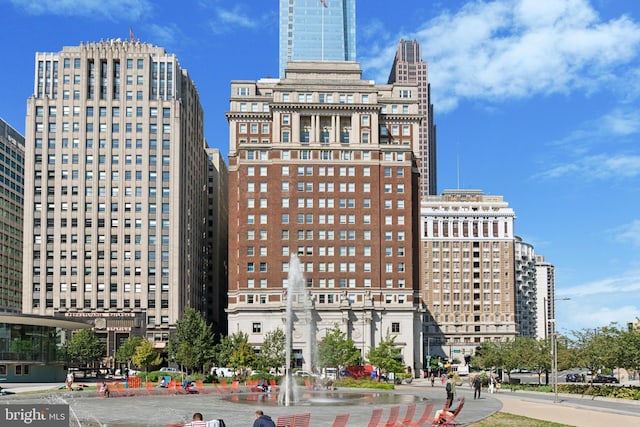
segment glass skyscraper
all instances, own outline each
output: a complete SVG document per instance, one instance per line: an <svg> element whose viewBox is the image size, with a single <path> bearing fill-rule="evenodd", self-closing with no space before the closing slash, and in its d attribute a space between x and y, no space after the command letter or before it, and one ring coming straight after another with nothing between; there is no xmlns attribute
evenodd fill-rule
<svg viewBox="0 0 640 427"><path fill-rule="evenodd" d="M356 61L356 47L355 0L280 0L280 36L279 40L280 48L279 74L282 79L287 62L295 60L340 61Z"/></svg>

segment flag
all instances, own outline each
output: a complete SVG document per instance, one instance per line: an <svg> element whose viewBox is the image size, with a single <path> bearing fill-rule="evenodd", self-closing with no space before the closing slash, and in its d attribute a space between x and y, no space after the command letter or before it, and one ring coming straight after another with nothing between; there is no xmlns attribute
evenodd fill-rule
<svg viewBox="0 0 640 427"><path fill-rule="evenodd" d="M328 6L326 2L326 0L320 0L320 1L323 7L324 6L326 8L328 8Z"/></svg>
<svg viewBox="0 0 640 427"><path fill-rule="evenodd" d="M134 42L134 35L131 27L130 26L129 33L129 37L130 41Z"/></svg>

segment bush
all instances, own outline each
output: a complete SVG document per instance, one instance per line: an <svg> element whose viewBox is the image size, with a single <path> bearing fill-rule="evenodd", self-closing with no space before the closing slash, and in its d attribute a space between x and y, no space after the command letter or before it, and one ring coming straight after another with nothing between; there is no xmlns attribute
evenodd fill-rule
<svg viewBox="0 0 640 427"><path fill-rule="evenodd" d="M581 383L572 383L570 384L558 384L558 392L564 393L598 397L603 397L624 399L633 400L640 400L640 387L624 385L626 386L598 384L593 385ZM523 384L518 385L505 385L514 390L533 390L541 392L554 392L553 385Z"/></svg>
<svg viewBox="0 0 640 427"><path fill-rule="evenodd" d="M358 379L346 377L335 381L334 385L335 387L358 388L377 389L392 390L396 387L391 383L380 382L369 379Z"/></svg>

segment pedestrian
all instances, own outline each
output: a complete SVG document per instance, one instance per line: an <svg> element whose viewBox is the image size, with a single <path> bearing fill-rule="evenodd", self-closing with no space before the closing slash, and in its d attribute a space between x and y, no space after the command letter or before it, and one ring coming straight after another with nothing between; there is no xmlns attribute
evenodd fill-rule
<svg viewBox="0 0 640 427"><path fill-rule="evenodd" d="M482 382L481 383L480 375L476 375L473 381L474 393L474 399L480 399Z"/></svg>
<svg viewBox="0 0 640 427"><path fill-rule="evenodd" d="M262 410L256 410L255 415L255 420L253 424L253 427L276 427L274 422L271 418L270 416L264 414Z"/></svg>
<svg viewBox="0 0 640 427"><path fill-rule="evenodd" d="M102 395L106 398L109 398L110 396L110 391L107 383L106 382L102 382L101 385L99 392Z"/></svg>
<svg viewBox="0 0 640 427"><path fill-rule="evenodd" d="M183 427L205 427L207 426L207 422L205 422L202 413L197 412L193 414L192 421L184 425L186 426Z"/></svg>
<svg viewBox="0 0 640 427"><path fill-rule="evenodd" d="M434 387L435 377L433 373L432 373L430 377L431 385L433 387Z"/></svg>
<svg viewBox="0 0 640 427"><path fill-rule="evenodd" d="M68 372L65 382L66 387L68 390L72 390L73 386L74 379L75 379L73 372L69 371Z"/></svg>
<svg viewBox="0 0 640 427"><path fill-rule="evenodd" d="M446 402L447 400L446 406L449 407L452 405L456 393L455 386L455 382L452 374L449 374L449 378L447 379L445 388L446 392Z"/></svg>
<svg viewBox="0 0 640 427"><path fill-rule="evenodd" d="M494 392L494 379L492 375L490 375L488 381L488 386L490 394L493 394Z"/></svg>

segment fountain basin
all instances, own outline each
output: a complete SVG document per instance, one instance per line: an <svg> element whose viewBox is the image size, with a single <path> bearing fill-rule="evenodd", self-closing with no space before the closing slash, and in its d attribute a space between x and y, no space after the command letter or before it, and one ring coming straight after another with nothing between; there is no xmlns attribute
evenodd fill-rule
<svg viewBox="0 0 640 427"><path fill-rule="evenodd" d="M382 405L400 405L423 401L425 399L417 396L389 393L377 391L361 391L345 390L323 391L312 391L307 390L298 392L298 396L296 401L290 405L302 407L309 406L359 406ZM278 400L278 393L270 392L254 392L250 393L236 393L220 398L223 400L239 403L266 406L285 406Z"/></svg>

